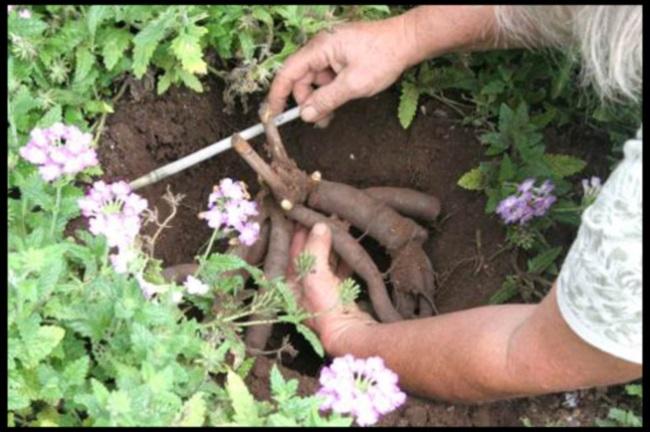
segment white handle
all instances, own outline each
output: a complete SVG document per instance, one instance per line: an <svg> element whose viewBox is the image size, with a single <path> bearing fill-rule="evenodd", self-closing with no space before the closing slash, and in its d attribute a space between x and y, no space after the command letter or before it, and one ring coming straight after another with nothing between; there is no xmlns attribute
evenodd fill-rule
<svg viewBox="0 0 650 432"><path fill-rule="evenodd" d="M232 148L232 135L173 162L163 166L131 182L130 187L134 190L152 184L201 162L226 150ZM297 106L280 114L273 119L274 123L278 126L294 120L300 116L300 107ZM239 133L244 139L249 140L259 135L265 131L261 122Z"/></svg>

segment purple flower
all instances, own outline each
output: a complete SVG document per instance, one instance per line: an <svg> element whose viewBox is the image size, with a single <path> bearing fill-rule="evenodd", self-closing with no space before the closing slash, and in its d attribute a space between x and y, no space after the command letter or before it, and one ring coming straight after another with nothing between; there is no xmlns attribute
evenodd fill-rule
<svg viewBox="0 0 650 432"><path fill-rule="evenodd" d="M380 416L389 413L404 403L407 395L398 388L398 376L385 366L383 360L379 357L370 357L366 359L356 359L350 355L345 355L334 359L330 366L322 369L319 381L321 386L316 395L325 398L320 408L322 411L329 410L342 414L350 414L355 417L357 423L361 426L371 425L377 422Z"/></svg>
<svg viewBox="0 0 650 432"><path fill-rule="evenodd" d="M518 222L522 225L526 224L535 217L540 217L546 214L550 207L557 199L554 195L550 195L554 188L554 186L551 181L547 180L539 187L534 187L535 179L527 179L518 186L517 191L519 193L507 197L500 202L497 207L496 212L503 220L507 224Z"/></svg>
<svg viewBox="0 0 650 432"><path fill-rule="evenodd" d="M52 181L66 174L73 175L88 168L99 164L95 150L90 147L92 140L92 134L82 132L75 126L67 126L62 123L56 123L47 129L35 128L30 133L30 141L19 150L19 154L27 161L38 166L40 174L45 181Z"/></svg>
<svg viewBox="0 0 650 432"><path fill-rule="evenodd" d="M258 214L257 203L249 199L245 186L242 182L236 182L229 178L225 178L220 181L219 186L215 186L212 193L208 196L208 210L204 212L199 213L199 218L207 220L208 226L216 230L222 230L227 233L239 232L239 241L247 245L252 245L257 239L259 235L259 224L251 222L249 219Z"/></svg>
<svg viewBox="0 0 650 432"><path fill-rule="evenodd" d="M256 222L249 222L244 224L240 231L238 238L241 243L247 246L253 245L258 238L260 230L260 225Z"/></svg>
<svg viewBox="0 0 650 432"><path fill-rule="evenodd" d="M139 233L141 226L140 214L147 208L147 201L139 196L131 192L129 185L125 182L118 182L108 185L102 181L97 181L84 197L77 201L83 215L89 218L89 230L96 235L105 235L110 247L128 248ZM120 255L112 262L116 268L123 268Z"/></svg>
<svg viewBox="0 0 650 432"><path fill-rule="evenodd" d="M26 9L22 9L24 10L19 11L19 17L24 19L28 19L32 16L30 11Z"/></svg>

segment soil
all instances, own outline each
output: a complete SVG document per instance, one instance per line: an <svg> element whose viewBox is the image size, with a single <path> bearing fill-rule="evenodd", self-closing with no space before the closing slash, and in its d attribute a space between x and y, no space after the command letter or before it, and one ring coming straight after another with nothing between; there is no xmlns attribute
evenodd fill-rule
<svg viewBox="0 0 650 432"><path fill-rule="evenodd" d="M460 125L454 113L433 101L424 103L408 131L402 128L397 119L398 93L391 89L371 98L352 102L339 109L328 128L320 129L297 121L281 127L280 131L289 154L307 173L318 169L325 178L359 187L380 186L408 187L437 196L442 204L442 214L435 226L429 226L431 236L424 247L438 275L440 284L434 300L440 312L444 313L480 306L500 287L505 275L512 273L508 252L488 259L504 245L504 229L495 217L485 215L485 196L455 186L459 176L479 164L481 152L476 130ZM246 114L228 115L223 112L222 87L218 82L209 82L203 95L174 87L162 98L149 93L125 97L108 120L99 151L107 182L122 179L129 181L258 122L255 109ZM527 417L532 425L593 425L593 419L605 417L608 388L579 392L576 408L566 408L564 394L469 406L436 402L410 397L405 405L381 420L381 426L469 425L518 426ZM206 207L211 187L225 176L245 180L254 193L257 188L255 174L233 151L229 151L137 192L159 209L162 220L170 211L161 197L168 186L172 192L185 194L185 198L170 229L163 232L156 245L156 253L166 266L190 262L209 238L210 230L196 215ZM301 394L306 395L316 391L318 373L323 364L304 340L287 326L276 326L268 346L277 348L283 336L290 333L292 346L300 353L294 358L283 356L281 370L286 377L299 379ZM262 366L248 376L248 383L257 398L268 399L268 373L263 373L272 360L262 359ZM577 138L571 134L549 136L551 150L576 154L573 144ZM376 243L367 240L364 244L383 271L390 262ZM601 137L593 137L593 152L581 156L591 162L605 142ZM557 244L570 245L572 233L566 230L557 232ZM259 146L262 137L250 141ZM598 171L608 168L600 164Z"/></svg>

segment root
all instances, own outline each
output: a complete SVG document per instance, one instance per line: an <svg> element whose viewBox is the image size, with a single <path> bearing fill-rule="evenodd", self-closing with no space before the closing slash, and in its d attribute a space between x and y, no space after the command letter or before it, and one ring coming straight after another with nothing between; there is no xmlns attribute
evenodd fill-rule
<svg viewBox="0 0 650 432"><path fill-rule="evenodd" d="M293 228L293 224L283 213L272 200L268 199L264 201L264 205L270 216L270 237L264 265L265 276L269 281L284 276L289 263L289 250ZM271 334L272 327L271 324L257 325L251 326L246 335L246 345L252 349L263 350ZM249 321L261 321L273 319L273 316L258 314L253 314ZM265 295L265 288L259 287L259 295Z"/></svg>
<svg viewBox="0 0 650 432"><path fill-rule="evenodd" d="M408 188L388 187L373 187L362 190L374 198L381 201L402 214L429 222L435 221L439 214L441 209L439 200L435 197Z"/></svg>
<svg viewBox="0 0 650 432"><path fill-rule="evenodd" d="M389 250L397 250L413 238L427 239L427 231L411 220L400 215L394 210L360 190L344 184L322 180L309 196L308 203L310 207L338 215L360 229L368 232L368 234Z"/></svg>
<svg viewBox="0 0 650 432"><path fill-rule="evenodd" d="M346 232L341 230L338 224L333 223L326 217L299 204L287 213L290 218L309 228L319 222L327 224L332 232L333 247L338 255L359 275L364 279L368 287L370 298L378 318L383 322L395 322L403 319L391 303L382 277L375 264L359 243Z"/></svg>

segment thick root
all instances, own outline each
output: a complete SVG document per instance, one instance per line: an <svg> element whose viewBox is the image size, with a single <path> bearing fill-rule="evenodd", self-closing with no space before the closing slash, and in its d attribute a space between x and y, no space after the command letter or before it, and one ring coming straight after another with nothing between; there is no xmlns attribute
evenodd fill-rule
<svg viewBox="0 0 650 432"><path fill-rule="evenodd" d="M438 217L441 208L439 200L435 197L412 189L393 187L373 187L362 190L374 198L379 200L404 215L429 222L433 222Z"/></svg>
<svg viewBox="0 0 650 432"><path fill-rule="evenodd" d="M413 240L425 240L427 236L427 231L411 220L402 216L390 207L360 190L350 186L340 183L321 180L318 185L309 195L308 203L310 207L341 217L368 234L389 250L396 250Z"/></svg>
<svg viewBox="0 0 650 432"><path fill-rule="evenodd" d="M293 224L283 213L272 200L265 200L264 204L270 216L270 222L271 226L269 242L264 265L265 276L268 280L272 280L284 276L289 263L289 253L291 238L293 230ZM246 336L246 344L254 353L263 350L271 334L272 328L270 324L252 325L248 330ZM257 314L251 316L251 321L265 320L272 319L272 316ZM264 288L259 286L259 294L264 294Z"/></svg>
<svg viewBox="0 0 650 432"><path fill-rule="evenodd" d="M290 218L309 228L319 222L327 224L332 232L333 247L337 254L359 275L364 279L367 285L370 298L378 318L383 322L393 322L402 320L402 317L393 306L388 295L383 279L377 267L370 257L358 242L347 232L342 230L338 223L334 223L328 218L301 205L297 205L287 213Z"/></svg>
<svg viewBox="0 0 650 432"><path fill-rule="evenodd" d="M403 315L411 317L416 316L415 311L416 305L419 305L419 317L431 316L436 309L432 299L434 292L434 285L433 270L430 261L422 249L421 243L410 243L392 255L393 264L390 274L393 287L393 297L398 311Z"/></svg>

